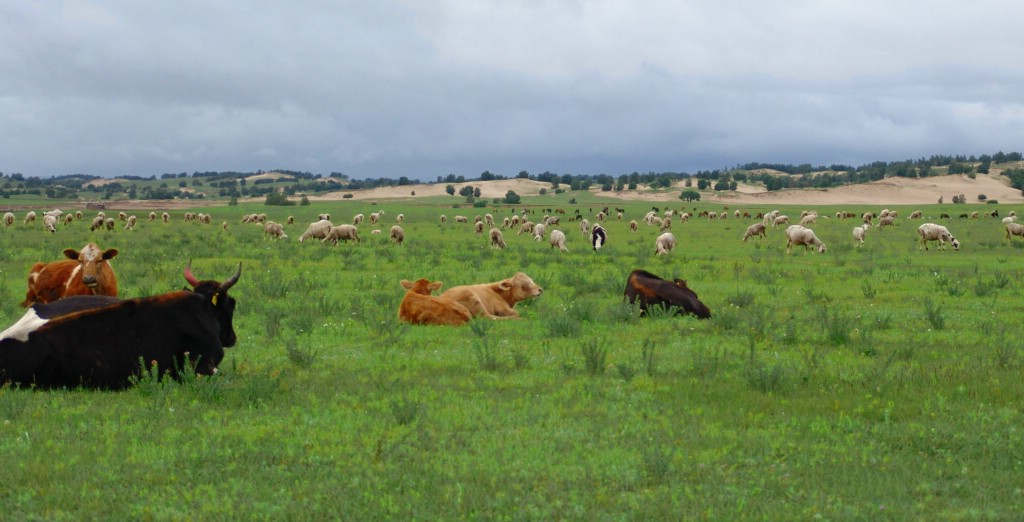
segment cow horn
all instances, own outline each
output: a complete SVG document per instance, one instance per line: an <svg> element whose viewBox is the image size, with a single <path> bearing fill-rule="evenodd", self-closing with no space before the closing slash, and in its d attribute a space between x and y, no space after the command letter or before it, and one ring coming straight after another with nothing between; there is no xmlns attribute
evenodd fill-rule
<svg viewBox="0 0 1024 522"><path fill-rule="evenodd" d="M199 282L191 272L190 268L191 264L191 258L188 262L186 267L184 271L184 276L186 280L193 288L199 285Z"/></svg>
<svg viewBox="0 0 1024 522"><path fill-rule="evenodd" d="M227 280L220 285L220 291L225 292L232 286L237 282L241 274L241 261L235 274Z"/></svg>

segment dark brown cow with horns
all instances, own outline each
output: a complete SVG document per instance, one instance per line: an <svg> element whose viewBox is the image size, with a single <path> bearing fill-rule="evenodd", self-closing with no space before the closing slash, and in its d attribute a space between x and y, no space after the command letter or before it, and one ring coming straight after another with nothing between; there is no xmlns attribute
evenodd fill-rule
<svg viewBox="0 0 1024 522"><path fill-rule="evenodd" d="M227 281L198 280L192 275L189 262L183 275L192 288L149 297L121 300L107 296L73 296L48 304L35 304L14 325L0 333L0 383L43 388L78 387L117 389L128 387L142 372L153 372L159 377L168 374L175 378L186 368L198 374L209 375L215 373L225 354L224 348L232 346L237 342L232 320L236 302L227 292L240 278L241 266Z"/></svg>
<svg viewBox="0 0 1024 522"><path fill-rule="evenodd" d="M39 262L31 267L28 278L28 289L25 300L21 303L25 308L37 303L43 304L52 302L65 297L77 295L95 295L116 296L118 291L116 276L109 263L119 252L115 249L102 250L94 243L88 243L79 251L67 248L63 253L69 259L47 263Z"/></svg>
<svg viewBox="0 0 1024 522"><path fill-rule="evenodd" d="M688 287L686 281L678 278L671 281L663 279L643 270L634 270L628 278L624 293L630 304L638 302L642 313L646 314L649 306L660 306L666 309L675 308L675 315L692 314L702 319L711 318L711 313L707 306L700 301L696 293Z"/></svg>

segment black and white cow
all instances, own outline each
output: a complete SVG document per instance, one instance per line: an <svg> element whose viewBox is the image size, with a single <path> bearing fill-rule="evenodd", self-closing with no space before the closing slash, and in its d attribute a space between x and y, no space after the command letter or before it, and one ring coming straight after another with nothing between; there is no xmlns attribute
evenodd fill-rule
<svg viewBox="0 0 1024 522"><path fill-rule="evenodd" d="M224 348L233 346L237 342L232 320L236 301L227 293L241 275L241 264L235 274L222 283L210 280L199 281L192 275L189 262L183 276L193 288L154 296L123 300L105 296L83 296L71 297L48 304L33 305L14 325L0 333L0 383L43 388L78 387L118 389L130 386L132 377L157 368L161 375L168 373L174 377L189 365L198 374L209 375L215 373L224 355Z"/></svg>

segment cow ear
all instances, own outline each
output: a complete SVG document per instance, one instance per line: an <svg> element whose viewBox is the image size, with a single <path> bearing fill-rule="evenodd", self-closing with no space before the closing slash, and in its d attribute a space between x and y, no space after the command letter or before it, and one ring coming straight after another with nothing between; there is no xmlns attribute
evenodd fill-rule
<svg viewBox="0 0 1024 522"><path fill-rule="evenodd" d="M508 290L512 289L514 286L513 282L510 280L504 280L499 283L499 289L507 291Z"/></svg>
<svg viewBox="0 0 1024 522"><path fill-rule="evenodd" d="M62 252L68 259L77 260L79 257L79 253L73 249L66 249Z"/></svg>
<svg viewBox="0 0 1024 522"><path fill-rule="evenodd" d="M430 283L430 288L432 292L437 291L443 286L443 282L439 281L435 281L435 282Z"/></svg>
<svg viewBox="0 0 1024 522"><path fill-rule="evenodd" d="M410 290L414 287L413 283L407 280L404 280L404 279L400 281L400 285L404 288Z"/></svg>
<svg viewBox="0 0 1024 522"><path fill-rule="evenodd" d="M119 253L117 249L109 249L105 251L104 250L103 256L102 256L104 260L108 260L113 258L117 256L118 252Z"/></svg>

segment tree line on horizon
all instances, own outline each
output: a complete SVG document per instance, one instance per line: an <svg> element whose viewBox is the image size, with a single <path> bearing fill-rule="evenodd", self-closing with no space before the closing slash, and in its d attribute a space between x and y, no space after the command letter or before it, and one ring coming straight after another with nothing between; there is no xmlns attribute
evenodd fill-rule
<svg viewBox="0 0 1024 522"><path fill-rule="evenodd" d="M708 190L723 191L736 190L739 183L762 183L768 191L798 188L825 188L876 181L889 177L917 178L948 174L988 174L992 165L1023 161L1021 152L998 152L991 155L934 155L928 158L890 162L878 161L857 167L836 164L828 166L805 164L798 165L751 162L728 169L703 170L692 174L685 172L653 172L612 175L557 174L547 171L534 175L524 170L511 177L485 171L475 178L452 174L437 176L436 183L452 184L513 179L528 179L552 184L553 188L565 190L587 190L595 186L604 191L635 190L641 185L657 188L668 188L682 180L689 192ZM106 199L122 194L131 199L180 199L201 198L207 195L224 198L261 197L273 192L280 192L286 196L342 190L357 190L418 184L423 182L406 177L351 179L347 174L332 172L327 175L283 169L247 172L227 171L221 172L165 173L159 176L119 176L117 182L95 183L108 178L93 175L75 174L45 178L0 173L0 198L27 194L56 199L76 199L80 197ZM1024 191L1024 167L1003 170L1014 188ZM279 179L247 179L268 172L281 174Z"/></svg>

